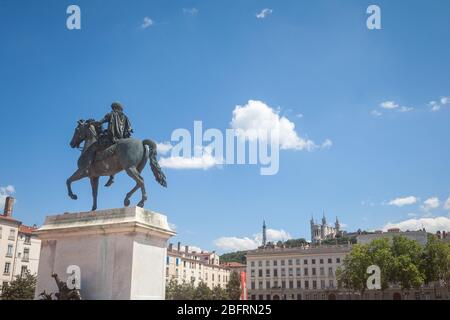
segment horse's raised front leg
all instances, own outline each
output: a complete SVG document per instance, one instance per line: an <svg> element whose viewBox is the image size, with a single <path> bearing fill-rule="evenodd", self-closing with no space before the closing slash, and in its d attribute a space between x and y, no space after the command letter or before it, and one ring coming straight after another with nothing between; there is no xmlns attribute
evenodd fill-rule
<svg viewBox="0 0 450 320"><path fill-rule="evenodd" d="M73 194L71 186L72 182L74 182L86 177L87 177L87 173L86 170L84 170L78 169L66 182L69 197L74 200L77 200L77 196L74 194Z"/></svg>
<svg viewBox="0 0 450 320"><path fill-rule="evenodd" d="M98 193L99 177L91 177L90 179L92 190L93 202L92 211L95 211L97 208L97 197Z"/></svg>
<svg viewBox="0 0 450 320"><path fill-rule="evenodd" d="M147 196L143 177L142 177L136 167L131 167L127 169L126 170L127 174L134 180L135 180L136 184L135 188L133 188L127 196L125 200L125 202L128 198L128 205L129 203L129 198L128 195L130 195L130 196L139 188L141 189L142 195L141 201L139 202L137 206L142 207L144 207L145 201L147 200Z"/></svg>

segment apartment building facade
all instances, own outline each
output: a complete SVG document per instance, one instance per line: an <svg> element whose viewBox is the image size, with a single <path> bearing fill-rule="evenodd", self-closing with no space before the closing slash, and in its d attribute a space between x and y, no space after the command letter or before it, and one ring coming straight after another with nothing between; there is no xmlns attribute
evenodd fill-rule
<svg viewBox="0 0 450 320"><path fill-rule="evenodd" d="M171 243L167 249L166 272L166 283L174 279L179 283L191 283L195 286L202 282L206 284L212 290L216 285L225 289L227 285L231 274L230 268L220 265L220 257L214 252L202 252L190 251L188 246L181 247L181 243L179 243L175 249Z"/></svg>
<svg viewBox="0 0 450 320"><path fill-rule="evenodd" d="M2 287L7 283L11 282L17 276L23 275L27 272L33 274L37 274L38 269L41 241L32 233L36 228L23 225L21 221L17 220L12 217L13 212L14 198L8 197L5 202L4 212L0 217L0 293Z"/></svg>

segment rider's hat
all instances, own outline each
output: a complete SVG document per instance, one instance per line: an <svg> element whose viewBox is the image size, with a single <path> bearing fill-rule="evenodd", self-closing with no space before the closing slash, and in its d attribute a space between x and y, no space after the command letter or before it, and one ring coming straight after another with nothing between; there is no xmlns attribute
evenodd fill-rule
<svg viewBox="0 0 450 320"><path fill-rule="evenodd" d="M123 108L120 102L113 102L111 106L112 110L117 111L123 111Z"/></svg>

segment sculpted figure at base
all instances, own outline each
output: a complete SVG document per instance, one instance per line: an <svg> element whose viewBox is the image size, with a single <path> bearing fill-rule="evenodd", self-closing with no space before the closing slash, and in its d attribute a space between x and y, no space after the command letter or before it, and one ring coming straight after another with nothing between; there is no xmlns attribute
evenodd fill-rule
<svg viewBox="0 0 450 320"><path fill-rule="evenodd" d="M53 300L53 295L55 296L57 300L82 300L81 295L79 290L75 289L69 289L66 283L66 282L60 280L60 279L57 274L53 273L52 276L54 278L58 288L58 292L54 293L47 294L46 291L42 292L39 296L41 300Z"/></svg>
<svg viewBox="0 0 450 320"><path fill-rule="evenodd" d="M138 140L131 137L132 130L130 121L123 111L123 106L116 102L111 105L112 111L99 121L91 120L79 120L70 144L71 148L79 148L84 141L82 153L78 161L78 170L66 181L69 197L76 201L77 197L72 191L71 186L72 182L85 178L89 178L91 182L93 201L92 211L97 210L97 201L99 178L103 176L109 176L109 180L105 186L109 186L113 183L114 175L124 170L137 184L126 196L124 202L125 207L130 205L130 197L140 188L142 196L138 206L143 207L147 198L144 179L140 174L148 161L157 182L164 187L167 187L166 178L157 161L157 144L151 140ZM102 123L109 123L106 131L102 128Z"/></svg>

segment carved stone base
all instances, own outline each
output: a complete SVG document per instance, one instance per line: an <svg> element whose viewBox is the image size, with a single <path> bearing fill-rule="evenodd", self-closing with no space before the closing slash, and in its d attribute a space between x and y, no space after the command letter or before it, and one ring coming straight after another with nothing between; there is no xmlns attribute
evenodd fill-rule
<svg viewBox="0 0 450 320"><path fill-rule="evenodd" d="M82 299L93 300L165 299L165 269L167 240L176 233L169 228L166 216L137 207L130 207L92 212L76 213L70 213L47 217L43 226L36 231L42 242L35 298L45 290L48 293L58 291L54 280L51 276L56 273L64 280L68 277L67 268L74 265L80 267L81 291Z"/></svg>

